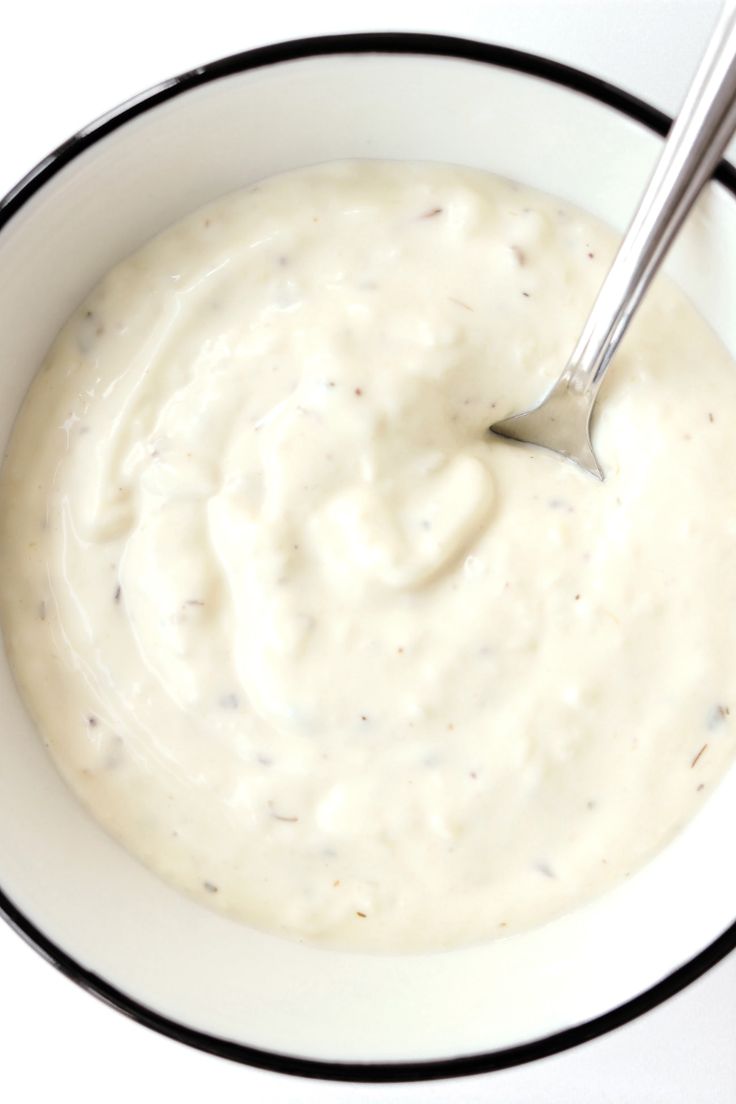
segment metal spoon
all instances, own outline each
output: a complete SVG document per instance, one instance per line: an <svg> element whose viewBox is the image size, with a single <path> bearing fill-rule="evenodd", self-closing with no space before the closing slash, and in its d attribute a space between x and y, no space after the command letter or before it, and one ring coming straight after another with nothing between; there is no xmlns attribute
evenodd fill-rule
<svg viewBox="0 0 736 1104"><path fill-rule="evenodd" d="M707 48L637 210L610 269L600 289L583 331L561 376L537 407L492 424L491 431L499 436L554 450L602 480L604 476L590 441L590 421L597 394L614 353L645 292L700 191L716 167L736 127L736 3L732 0L724 6Z"/></svg>

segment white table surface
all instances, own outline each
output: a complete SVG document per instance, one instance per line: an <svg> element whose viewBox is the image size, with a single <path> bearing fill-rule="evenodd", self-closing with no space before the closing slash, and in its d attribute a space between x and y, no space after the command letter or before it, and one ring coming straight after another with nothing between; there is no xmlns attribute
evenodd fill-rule
<svg viewBox="0 0 736 1104"><path fill-rule="evenodd" d="M675 111L718 8L717 0L419 0L266 0L203 0L128 0L120 6L88 0L18 0L4 7L0 37L0 194L67 135L116 103L163 78L225 54L280 39L349 30L408 29L454 33L523 48L579 66L632 91L669 112ZM275 1104L435 1104L441 1102L517 1104L729 1104L736 1100L736 954L683 993L629 1026L575 1050L520 1068L469 1079L403 1086L354 1086L303 1081L245 1068L196 1052L149 1032L91 998L52 969L5 926L0 923L0 1099L8 1104L32 1104L73 1094L77 1104L164 1100L182 1104L219 1099Z"/></svg>

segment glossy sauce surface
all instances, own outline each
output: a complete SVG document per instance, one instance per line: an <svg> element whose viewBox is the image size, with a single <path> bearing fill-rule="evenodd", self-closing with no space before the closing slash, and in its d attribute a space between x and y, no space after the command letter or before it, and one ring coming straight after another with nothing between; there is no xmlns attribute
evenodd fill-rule
<svg viewBox="0 0 736 1104"><path fill-rule="evenodd" d="M484 174L446 166L357 162L322 166L274 178L190 216L112 271L69 320L34 383L16 425L0 488L0 617L19 687L61 771L98 821L162 877L243 920L287 936L364 949L412 951L471 943L539 924L617 883L658 850L700 805L734 756L736 620L736 370L711 331L672 284L659 280L624 343L600 401L594 440L607 477L602 485L551 455L491 439L488 424L538 399L562 368L615 248L616 237L592 218L553 199Z"/></svg>

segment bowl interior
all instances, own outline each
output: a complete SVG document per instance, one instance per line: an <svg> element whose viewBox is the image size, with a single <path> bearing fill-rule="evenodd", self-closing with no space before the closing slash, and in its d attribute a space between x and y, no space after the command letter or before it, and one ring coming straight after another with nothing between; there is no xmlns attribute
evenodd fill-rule
<svg viewBox="0 0 736 1104"><path fill-rule="evenodd" d="M154 1011L196 1030L268 1051L336 1062L424 1061L501 1050L590 1020L644 991L711 943L736 917L736 881L721 876L732 867L731 842L736 836L736 770L731 773L686 830L650 865L606 897L537 931L463 951L402 957L337 953L285 942L210 913L157 880L97 828L60 781L18 700L5 659L0 656L0 702L4 719L0 779L0 888L37 928L82 966ZM279 171L334 158L369 157L457 162L501 173L565 198L622 230L661 146L658 136L608 106L540 77L457 58L376 52L308 57L231 74L182 92L110 130L71 160L28 199L0 233L0 361L3 365L0 439L5 442L21 399L55 333L86 292L115 262L183 214L225 192ZM669 270L736 356L736 199L721 185L709 184L670 261Z"/></svg>

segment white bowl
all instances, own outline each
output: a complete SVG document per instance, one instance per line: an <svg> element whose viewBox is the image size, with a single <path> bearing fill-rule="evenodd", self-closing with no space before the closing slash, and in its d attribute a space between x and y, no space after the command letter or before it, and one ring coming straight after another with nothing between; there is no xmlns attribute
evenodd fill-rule
<svg viewBox="0 0 736 1104"><path fill-rule="evenodd" d="M20 933L69 976L134 1018L182 1041L243 1062L304 1075L357 1080L402 1080L456 1075L509 1066L571 1046L632 1018L683 987L736 945L736 889L732 853L736 830L736 770L731 772L697 817L661 855L614 892L539 930L465 950L401 957L330 952L270 937L212 913L157 880L97 827L62 783L23 710L4 659L0 659L1 756L0 797L0 909ZM96 281L119 260L166 225L220 194L282 170L334 158L359 157L438 160L482 167L557 194L623 229L660 146L667 119L625 94L574 70L506 49L448 38L391 34L315 39L260 49L218 62L166 83L99 120L47 158L5 200L0 210L0 362L3 366L0 434L5 442L22 397L57 329ZM699 204L670 260L670 271L736 355L736 173L723 166Z"/></svg>

